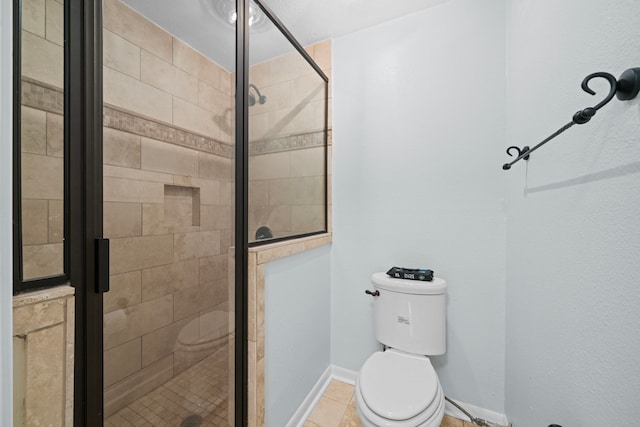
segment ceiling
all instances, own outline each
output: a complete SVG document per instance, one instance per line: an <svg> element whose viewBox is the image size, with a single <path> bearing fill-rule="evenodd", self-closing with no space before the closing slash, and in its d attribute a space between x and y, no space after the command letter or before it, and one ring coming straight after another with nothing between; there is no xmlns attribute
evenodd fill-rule
<svg viewBox="0 0 640 427"><path fill-rule="evenodd" d="M262 0L275 13L303 47L330 38L334 38L442 3L448 0ZM211 12L211 2L226 1L224 0L122 0L126 3L166 30L229 70L235 69L235 30L221 19ZM272 24L250 34L250 63L258 63L291 50L291 46Z"/></svg>

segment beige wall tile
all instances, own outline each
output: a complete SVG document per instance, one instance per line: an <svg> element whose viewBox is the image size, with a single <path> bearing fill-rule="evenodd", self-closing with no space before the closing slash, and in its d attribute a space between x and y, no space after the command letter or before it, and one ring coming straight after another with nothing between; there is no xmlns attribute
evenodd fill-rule
<svg viewBox="0 0 640 427"><path fill-rule="evenodd" d="M149 236L113 239L111 240L110 249L110 273L115 274L172 263L174 258L173 253L173 236L169 235L161 236Z"/></svg>
<svg viewBox="0 0 640 427"><path fill-rule="evenodd" d="M258 155L249 157L249 176L250 180L262 180L282 178L290 178L290 152L280 152L278 153L274 153L262 155Z"/></svg>
<svg viewBox="0 0 640 427"><path fill-rule="evenodd" d="M109 349L172 323L173 317L173 295L169 295L144 302L124 309L113 311L104 315L104 345L105 349Z"/></svg>
<svg viewBox="0 0 640 427"><path fill-rule="evenodd" d="M324 205L311 205L307 206L291 206L291 227L292 231L303 232L322 231L325 227L325 209Z"/></svg>
<svg viewBox="0 0 640 427"><path fill-rule="evenodd" d="M24 245L43 244L48 242L48 202L45 200L22 200L22 244Z"/></svg>
<svg viewBox="0 0 640 427"><path fill-rule="evenodd" d="M146 181L167 184L171 184L173 181L173 176L169 174L144 170L133 168L124 167L109 165L104 165L104 176L108 177L123 178L134 180Z"/></svg>
<svg viewBox="0 0 640 427"><path fill-rule="evenodd" d="M321 69L332 68L332 64L331 60L332 50L331 40L327 40L320 42L313 45L314 51L313 59L318 65Z"/></svg>
<svg viewBox="0 0 640 427"><path fill-rule="evenodd" d="M256 85L260 91L261 94L266 97L266 101L264 104L260 104L256 95L256 103L249 109L250 116L261 114L273 109L290 108L292 107L293 94L292 89L292 82L290 81L280 83L269 86L260 86ZM255 94L251 89L251 93Z"/></svg>
<svg viewBox="0 0 640 427"><path fill-rule="evenodd" d="M168 123L172 122L172 97L171 95L145 83L139 81L127 75L108 67L104 67L103 79L104 83L104 87L103 94L105 103L111 105L125 109L138 114Z"/></svg>
<svg viewBox="0 0 640 427"><path fill-rule="evenodd" d="M214 205L201 205L201 230L215 230L230 229L232 226L232 215L233 211L231 207L227 205L226 206Z"/></svg>
<svg viewBox="0 0 640 427"><path fill-rule="evenodd" d="M205 284L180 290L174 294L174 319L182 319L197 313L203 310L208 306L212 306L210 289L208 288L209 284Z"/></svg>
<svg viewBox="0 0 640 427"><path fill-rule="evenodd" d="M188 261L175 263L143 270L142 273L142 300L145 301L159 297L179 290L198 285L198 275L199 267L198 260L193 259Z"/></svg>
<svg viewBox="0 0 640 427"><path fill-rule="evenodd" d="M105 351L104 356L104 387L107 387L141 369L141 337L133 340Z"/></svg>
<svg viewBox="0 0 640 427"><path fill-rule="evenodd" d="M64 238L64 205L63 201L55 200L48 200L48 239L49 243L62 243Z"/></svg>
<svg viewBox="0 0 640 427"><path fill-rule="evenodd" d="M136 45L130 42L124 38L104 28L103 35L103 45L104 65L126 74L136 79L140 79L140 53L141 49Z"/></svg>
<svg viewBox="0 0 640 427"><path fill-rule="evenodd" d="M184 176L174 176L174 185L192 187L200 189L200 202L203 204L224 204L221 192L221 187L222 185L220 181L216 181L212 179L206 179ZM206 166L207 163L203 163L199 158L199 170ZM222 161L220 166L223 166Z"/></svg>
<svg viewBox="0 0 640 427"><path fill-rule="evenodd" d="M202 258L198 259L199 265L199 283L202 284L214 281L214 280L227 278L228 272L228 259L229 257L227 253L222 253L222 254L210 257Z"/></svg>
<svg viewBox="0 0 640 427"><path fill-rule="evenodd" d="M269 79L269 61L265 61L251 66L249 72L249 80L260 88L272 85Z"/></svg>
<svg viewBox="0 0 640 427"><path fill-rule="evenodd" d="M257 207L249 211L249 227L250 239L254 239L257 228L261 226L268 226L274 233L276 235L281 232L287 232L291 230L291 206L281 205L277 206Z"/></svg>
<svg viewBox="0 0 640 427"><path fill-rule="evenodd" d="M308 176L310 177L303 177L268 180L269 189L268 192L270 205L313 205L324 204L325 200L324 183L324 177Z"/></svg>
<svg viewBox="0 0 640 427"><path fill-rule="evenodd" d="M234 114L231 110L231 100L229 95L200 80L198 88L198 94L197 103L202 107L214 113L218 116L223 117Z"/></svg>
<svg viewBox="0 0 640 427"><path fill-rule="evenodd" d="M313 104L300 104L290 108L269 111L269 129L265 136L272 137L300 133L306 133L317 130L315 122L316 118L315 108Z"/></svg>
<svg viewBox="0 0 640 427"><path fill-rule="evenodd" d="M103 303L103 312L105 313L133 306L141 302L141 270L131 272L113 275L110 276L110 291L104 294Z"/></svg>
<svg viewBox="0 0 640 427"><path fill-rule="evenodd" d="M43 38L45 37L45 0L22 0L22 23L23 29Z"/></svg>
<svg viewBox="0 0 640 427"><path fill-rule="evenodd" d="M206 257L220 254L220 231L203 231L205 232L178 233L174 235L174 257L175 261Z"/></svg>
<svg viewBox="0 0 640 427"><path fill-rule="evenodd" d="M63 46L64 40L64 9L62 4L54 0L46 0L46 39L58 45Z"/></svg>
<svg viewBox="0 0 640 427"><path fill-rule="evenodd" d="M186 344L193 343L198 339L199 331L199 326L198 317L194 316L191 317L156 330L142 337L142 365L147 366L174 352Z"/></svg>
<svg viewBox="0 0 640 427"><path fill-rule="evenodd" d="M304 75L315 73L315 71L297 51L291 51L268 62L269 66L269 81L272 85L280 82L289 81Z"/></svg>
<svg viewBox="0 0 640 427"><path fill-rule="evenodd" d="M13 426L25 426L26 408L25 404L26 384L26 337L19 337L13 336L13 394Z"/></svg>
<svg viewBox="0 0 640 427"><path fill-rule="evenodd" d="M140 143L141 137L136 135L109 128L103 128L103 149L104 163L110 165L122 166L132 168L141 168L141 152Z"/></svg>
<svg viewBox="0 0 640 427"><path fill-rule="evenodd" d="M65 357L64 340L64 327L61 323L57 325L27 335L27 358L26 367L27 371L26 392L26 425L54 425L61 426L63 422L64 394L64 361Z"/></svg>
<svg viewBox="0 0 640 427"><path fill-rule="evenodd" d="M141 141L141 149L142 169L169 173L179 175L198 176L198 152L190 149L143 137Z"/></svg>
<svg viewBox="0 0 640 427"><path fill-rule="evenodd" d="M231 180L231 160L210 154L201 152L198 153L199 175L202 178L220 180Z"/></svg>
<svg viewBox="0 0 640 427"><path fill-rule="evenodd" d="M141 80L157 88L187 100L193 103L198 103L198 79L167 62L142 49L140 66L141 74Z"/></svg>
<svg viewBox="0 0 640 427"><path fill-rule="evenodd" d="M142 232L144 236L153 235L168 234L168 231L164 221L164 204L145 204L142 205Z"/></svg>
<svg viewBox="0 0 640 427"><path fill-rule="evenodd" d="M23 106L21 108L21 151L23 152L46 155L46 118L47 114L43 111Z"/></svg>
<svg viewBox="0 0 640 427"><path fill-rule="evenodd" d="M34 35L23 30L22 35L22 75L59 88L63 88L64 74L64 57L63 48L56 44Z"/></svg>
<svg viewBox="0 0 640 427"><path fill-rule="evenodd" d="M141 181L132 179L117 178L104 176L104 202L110 202L155 203L163 203L164 199L164 184L160 182Z"/></svg>
<svg viewBox="0 0 640 427"><path fill-rule="evenodd" d="M17 307L13 309L13 335L26 335L40 329L49 327L64 322L65 318L65 299L54 299L48 301Z"/></svg>
<svg viewBox="0 0 640 427"><path fill-rule="evenodd" d="M235 96L235 73L230 73L225 69L221 67L220 78L220 90L225 93L231 96Z"/></svg>
<svg viewBox="0 0 640 427"><path fill-rule="evenodd" d="M109 30L121 36L127 40L145 49L159 57L167 61L172 61L172 36L150 21L120 1L118 0L105 0L103 8L104 22L104 27Z"/></svg>
<svg viewBox="0 0 640 427"><path fill-rule="evenodd" d="M128 203L104 202L103 228L105 237L112 238L138 236L142 235L142 212L140 203Z"/></svg>
<svg viewBox="0 0 640 427"><path fill-rule="evenodd" d="M47 113L47 127L46 131L47 137L47 156L64 157L64 119L62 115ZM48 0L52 2L56 0Z"/></svg>
<svg viewBox="0 0 640 427"><path fill-rule="evenodd" d="M223 71L223 69L200 53L179 39L173 38L173 64L192 75L206 82L215 88L220 89L220 76Z"/></svg>
<svg viewBox="0 0 640 427"><path fill-rule="evenodd" d="M311 103L311 102L323 100L325 96L325 82L320 76L316 74L308 75L297 78L291 81L291 104L294 106ZM282 106L287 108L287 105Z"/></svg>
<svg viewBox="0 0 640 427"><path fill-rule="evenodd" d="M264 113L262 114L250 114L249 123L249 141L255 141L264 139L269 131L269 113Z"/></svg>
<svg viewBox="0 0 640 427"><path fill-rule="evenodd" d="M220 122L225 119L203 108L182 99L174 97L173 102L173 124L187 130L212 138L219 139L221 134L220 129Z"/></svg>
<svg viewBox="0 0 640 427"><path fill-rule="evenodd" d="M291 151L291 177L314 176L322 176L326 174L325 167L325 147L317 147Z"/></svg>
<svg viewBox="0 0 640 427"><path fill-rule="evenodd" d="M63 200L63 180L64 176L63 159L46 156L22 153L22 197L28 199L48 199Z"/></svg>
<svg viewBox="0 0 640 427"><path fill-rule="evenodd" d="M217 339L228 335L229 330L228 327L228 322L229 316L227 303L216 306L214 309L204 312L199 316L200 322L200 338L205 337L209 339Z"/></svg>
<svg viewBox="0 0 640 427"><path fill-rule="evenodd" d="M63 246L60 242L56 244L48 244L27 246L23 246L23 275L25 279L37 278L58 275L63 273Z"/></svg>
<svg viewBox="0 0 640 427"><path fill-rule="evenodd" d="M268 205L269 201L269 186L270 180L249 180L249 194L248 196L250 209L255 206L264 206Z"/></svg>
<svg viewBox="0 0 640 427"><path fill-rule="evenodd" d="M165 185L164 220L164 225L170 233L183 232L200 231L201 220L200 203L200 192L198 188L169 185Z"/></svg>

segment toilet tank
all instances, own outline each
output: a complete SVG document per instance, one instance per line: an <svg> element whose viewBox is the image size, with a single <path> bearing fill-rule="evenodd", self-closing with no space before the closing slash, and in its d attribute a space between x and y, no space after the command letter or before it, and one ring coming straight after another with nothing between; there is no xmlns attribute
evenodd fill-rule
<svg viewBox="0 0 640 427"><path fill-rule="evenodd" d="M374 302L374 327L377 340L387 346L410 353L430 356L441 355L446 352L446 282L442 279L434 277L432 282L398 279L392 278L381 272L372 274L372 280L374 287L379 293Z"/></svg>

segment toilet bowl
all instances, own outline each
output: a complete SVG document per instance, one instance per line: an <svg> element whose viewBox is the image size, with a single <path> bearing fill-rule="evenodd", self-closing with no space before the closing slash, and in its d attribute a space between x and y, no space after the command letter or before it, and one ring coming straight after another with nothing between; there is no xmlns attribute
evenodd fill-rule
<svg viewBox="0 0 640 427"><path fill-rule="evenodd" d="M355 392L357 413L365 427L439 427L444 415L444 396L436 374L428 357L407 353L393 349L382 352L376 352L366 361L359 373L356 383Z"/></svg>

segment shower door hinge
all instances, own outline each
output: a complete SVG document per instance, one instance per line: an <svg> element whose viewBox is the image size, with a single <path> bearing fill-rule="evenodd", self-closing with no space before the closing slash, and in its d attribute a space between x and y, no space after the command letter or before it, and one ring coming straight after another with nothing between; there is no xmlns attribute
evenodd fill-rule
<svg viewBox="0 0 640 427"><path fill-rule="evenodd" d="M95 241L96 263L96 293L101 294L109 291L109 239L101 238L96 238Z"/></svg>

